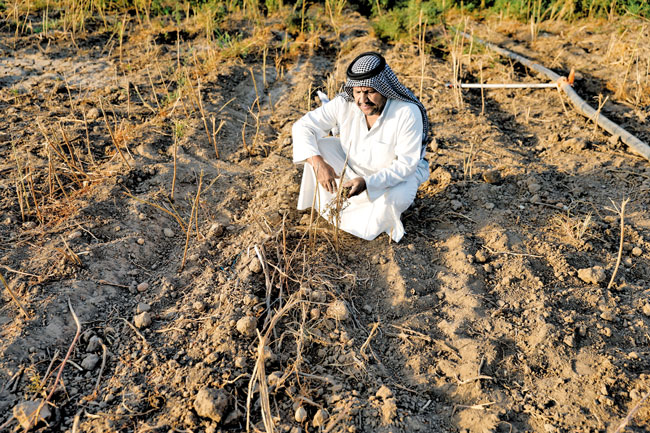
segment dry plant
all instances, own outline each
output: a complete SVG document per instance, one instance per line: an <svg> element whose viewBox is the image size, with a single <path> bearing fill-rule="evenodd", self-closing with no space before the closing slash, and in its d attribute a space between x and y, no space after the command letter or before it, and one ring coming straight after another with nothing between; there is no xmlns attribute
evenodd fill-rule
<svg viewBox="0 0 650 433"><path fill-rule="evenodd" d="M29 315L16 295L11 289L2 274L0 272L0 281L3 285L10 295L13 301L14 301L25 318L29 318Z"/></svg>
<svg viewBox="0 0 650 433"><path fill-rule="evenodd" d="M626 204L630 201L628 197L621 202L620 209L612 200L612 208L606 208L609 210L613 211L617 213L620 219L620 238L619 249L617 258L615 266L610 280L607 287L609 289L611 288L614 282L616 274L620 265L622 254L624 242L624 216Z"/></svg>
<svg viewBox="0 0 650 433"><path fill-rule="evenodd" d="M595 227L591 212L583 217L577 216L571 216L568 212L554 215L550 220L551 225L558 228L563 235L575 246L580 246L592 238L591 230Z"/></svg>
<svg viewBox="0 0 650 433"><path fill-rule="evenodd" d="M179 269L179 273L183 270L186 262L187 251L188 251L190 235L192 226L192 222L198 212L198 205L201 192L203 176L203 171L201 171L198 184L197 192L192 207L190 216L189 221L186 232L186 237L183 255L181 265Z"/></svg>
<svg viewBox="0 0 650 433"><path fill-rule="evenodd" d="M340 35L340 31L339 27L336 23L340 20L343 9L348 1L346 0L325 0L325 7L326 11L330 18L331 25L335 32L337 37Z"/></svg>

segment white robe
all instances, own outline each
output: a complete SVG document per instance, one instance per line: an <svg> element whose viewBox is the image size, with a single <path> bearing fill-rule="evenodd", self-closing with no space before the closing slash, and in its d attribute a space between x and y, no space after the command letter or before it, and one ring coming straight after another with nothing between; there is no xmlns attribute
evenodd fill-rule
<svg viewBox="0 0 650 433"><path fill-rule="evenodd" d="M404 228L400 220L400 214L411 205L420 184L428 178L428 162L421 157L422 118L418 107L414 104L388 98L384 109L372 128L368 129L365 116L355 104L337 96L331 101L308 113L293 125L293 159L295 163L302 163L311 156L320 155L330 164L339 176L342 172L347 154L348 158L345 178L349 179L360 176L364 178L367 190L351 199L340 215L339 228L363 239L370 240L384 232L397 242L403 237ZM329 193L317 183L314 171L309 163L305 165L297 208L303 210L312 206L328 219L328 204L335 196ZM334 127L339 127L340 138L324 136Z"/></svg>

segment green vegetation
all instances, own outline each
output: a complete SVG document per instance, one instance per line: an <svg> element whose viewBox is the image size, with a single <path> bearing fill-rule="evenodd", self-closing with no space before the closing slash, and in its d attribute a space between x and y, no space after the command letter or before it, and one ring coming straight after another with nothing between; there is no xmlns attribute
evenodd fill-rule
<svg viewBox="0 0 650 433"><path fill-rule="evenodd" d="M222 24L229 19L246 20L250 25L263 27L262 21L270 17L280 17L290 35L308 35L318 31L323 26L328 26L338 33L342 15L345 9L354 10L371 19L377 35L386 40L417 41L426 26L443 21L448 14L470 14L479 17L494 14L536 24L546 21L562 20L571 21L584 18L610 18L629 14L650 20L650 3L646 0L0 0L0 24L19 33L47 33L53 30L60 30L74 34L87 30L87 20L103 23L105 28L113 28L125 19L133 20L140 24L181 25L195 26L195 31L204 33L208 38L218 40L221 47L233 50L233 42Z"/></svg>

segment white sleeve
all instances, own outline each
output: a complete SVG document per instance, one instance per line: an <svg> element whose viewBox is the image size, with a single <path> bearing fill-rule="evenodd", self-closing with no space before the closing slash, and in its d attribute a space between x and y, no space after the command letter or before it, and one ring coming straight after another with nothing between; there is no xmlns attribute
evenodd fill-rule
<svg viewBox="0 0 650 433"><path fill-rule="evenodd" d="M369 198L372 201L381 196L387 189L400 183L406 180L410 175L414 173L420 161L421 156L423 125L420 110L413 104L409 104L408 109L402 110L398 118L397 142L395 148L395 153L396 157L389 166L376 172L371 175L364 177Z"/></svg>
<svg viewBox="0 0 650 433"><path fill-rule="evenodd" d="M317 143L318 139L324 136L333 128L337 125L338 115L343 112L346 101L339 97L335 97L334 99L311 111L298 120L293 126L292 130L293 146L293 159L294 163L304 162L308 158L320 154Z"/></svg>

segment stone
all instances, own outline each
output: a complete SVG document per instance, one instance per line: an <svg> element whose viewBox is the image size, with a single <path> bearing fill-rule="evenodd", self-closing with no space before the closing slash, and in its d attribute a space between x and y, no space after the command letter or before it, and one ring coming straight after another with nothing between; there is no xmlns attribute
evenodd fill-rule
<svg viewBox="0 0 650 433"><path fill-rule="evenodd" d="M452 200L451 203L450 203L453 210L456 211L462 208L463 206L463 205L460 201L456 200Z"/></svg>
<svg viewBox="0 0 650 433"><path fill-rule="evenodd" d="M336 300L330 304L327 309L327 316L336 320L341 321L346 321L349 317L349 311L344 301L340 300Z"/></svg>
<svg viewBox="0 0 650 433"><path fill-rule="evenodd" d="M643 305L642 309L642 313L647 316L650 317L650 303L647 302Z"/></svg>
<svg viewBox="0 0 650 433"><path fill-rule="evenodd" d="M528 190L531 194L535 194L539 192L542 188L541 185L540 185L536 183L530 183L528 186Z"/></svg>
<svg viewBox="0 0 650 433"><path fill-rule="evenodd" d="M634 247L631 252L633 256L638 257L642 255L643 253L642 249L638 247Z"/></svg>
<svg viewBox="0 0 650 433"><path fill-rule="evenodd" d="M103 342L102 341L98 336L94 335L89 339L89 341L86 350L87 353L92 353L97 351L101 346Z"/></svg>
<svg viewBox="0 0 650 433"><path fill-rule="evenodd" d="M260 273L263 269L261 263L258 258L253 258L249 264L248 267L251 272L256 273Z"/></svg>
<svg viewBox="0 0 650 433"><path fill-rule="evenodd" d="M137 288L138 292L143 292L147 290L148 290L149 286L150 285L146 282L141 282L143 283L138 284L136 288Z"/></svg>
<svg viewBox="0 0 650 433"><path fill-rule="evenodd" d="M246 357L240 356L239 356L235 358L234 363L235 367L241 369L246 368L247 362Z"/></svg>
<svg viewBox="0 0 650 433"><path fill-rule="evenodd" d="M208 232L208 238L210 239L216 237L220 237L224 232L225 228L223 224L217 223L213 223L210 228Z"/></svg>
<svg viewBox="0 0 650 433"><path fill-rule="evenodd" d="M486 183L491 184L497 184L501 183L502 179L502 177L500 171L495 169L496 170L490 170L483 173L483 178Z"/></svg>
<svg viewBox="0 0 650 433"><path fill-rule="evenodd" d="M575 338L574 334L568 334L570 335L566 335L563 340L564 344L565 344L570 347L575 347Z"/></svg>
<svg viewBox="0 0 650 433"><path fill-rule="evenodd" d="M98 118L100 113L98 109L95 107L91 108L86 112L86 119L92 121Z"/></svg>
<svg viewBox="0 0 650 433"><path fill-rule="evenodd" d="M172 238L174 235L174 233L172 229L168 228L164 228L163 231L164 236L168 238Z"/></svg>
<svg viewBox="0 0 650 433"><path fill-rule="evenodd" d="M313 418L312 423L315 427L324 427L329 417L329 416L328 412L324 409L319 409L316 413Z"/></svg>
<svg viewBox="0 0 650 433"><path fill-rule="evenodd" d="M36 401L30 400L29 401L21 402L13 408L13 415L20 425L25 431L30 430L35 425L42 421L47 422L50 418L52 414L48 406L44 404L39 413L37 422L35 422L35 413L41 404L40 400Z"/></svg>
<svg viewBox="0 0 650 433"><path fill-rule="evenodd" d="M205 303L201 301L196 301L193 303L193 307L194 311L199 312L199 313L204 311L205 309Z"/></svg>
<svg viewBox="0 0 650 433"><path fill-rule="evenodd" d="M487 256L483 250L478 250L475 255L474 257L477 263L485 263L487 260Z"/></svg>
<svg viewBox="0 0 650 433"><path fill-rule="evenodd" d="M610 321L614 321L614 317L612 313L609 311L603 311L600 316L603 320Z"/></svg>
<svg viewBox="0 0 650 433"><path fill-rule="evenodd" d="M99 361L99 356L93 353L86 356L81 362L81 367L82 367L86 370L91 371L95 368Z"/></svg>
<svg viewBox="0 0 650 433"><path fill-rule="evenodd" d="M151 316L149 312L142 312L134 317L134 324L138 329L146 328L151 325L152 321L152 320Z"/></svg>
<svg viewBox="0 0 650 433"><path fill-rule="evenodd" d="M146 312L150 311L151 308L149 304L147 304L149 303L139 302L136 308L138 313Z"/></svg>
<svg viewBox="0 0 650 433"><path fill-rule="evenodd" d="M304 408L304 407L301 406L296 409L295 413L294 418L298 423L303 423L307 418L307 412Z"/></svg>
<svg viewBox="0 0 650 433"><path fill-rule="evenodd" d="M138 238L136 242L138 243L136 244L143 245L144 245L145 241L143 238Z"/></svg>
<svg viewBox="0 0 650 433"><path fill-rule="evenodd" d="M606 277L605 270L600 266L595 266L591 268L584 268L578 270L578 278L585 282L589 284L598 284L605 281Z"/></svg>
<svg viewBox="0 0 650 433"><path fill-rule="evenodd" d="M197 414L198 415L203 418L208 418L218 423L221 421L228 405L229 398L227 393L220 389L204 388L199 391L195 397L194 404L194 408Z"/></svg>
<svg viewBox="0 0 650 433"><path fill-rule="evenodd" d="M281 379L282 379L282 373L277 371L273 372L267 376L267 382L268 386L275 386L279 384Z"/></svg>
<svg viewBox="0 0 650 433"><path fill-rule="evenodd" d="M376 396L383 399L387 399L393 396L392 392L386 385L382 385L378 390L376 393Z"/></svg>
<svg viewBox="0 0 650 433"><path fill-rule="evenodd" d="M244 316L238 320L236 324L236 328L241 335L247 336L251 336L255 335L255 331L257 327L257 318L250 316Z"/></svg>

